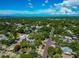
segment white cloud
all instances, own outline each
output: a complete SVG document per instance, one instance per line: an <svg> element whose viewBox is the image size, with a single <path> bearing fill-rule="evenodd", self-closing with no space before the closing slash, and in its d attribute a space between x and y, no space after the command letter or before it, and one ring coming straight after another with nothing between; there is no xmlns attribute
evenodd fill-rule
<svg viewBox="0 0 79 59"><path fill-rule="evenodd" d="M28 5L32 5L33 4L29 2Z"/></svg>
<svg viewBox="0 0 79 59"><path fill-rule="evenodd" d="M37 10L39 11L33 13L37 14L48 13L49 14L53 12L53 10L51 9L47 9L43 10Z"/></svg>
<svg viewBox="0 0 79 59"><path fill-rule="evenodd" d="M74 6L71 8L78 9L78 7L76 6Z"/></svg>
<svg viewBox="0 0 79 59"><path fill-rule="evenodd" d="M61 3L55 4L55 6L69 6L78 5L79 4L79 0L65 0Z"/></svg>
<svg viewBox="0 0 79 59"><path fill-rule="evenodd" d="M48 3L48 0L45 0L45 3Z"/></svg>
<svg viewBox="0 0 79 59"><path fill-rule="evenodd" d="M71 10L66 8L62 8L58 11L57 11L54 9L49 8L51 9L46 9L42 10L41 8L41 10L31 11L24 11L12 10L0 10L0 14L3 15L7 15L20 14L24 14L22 15L29 14L51 14L49 15L58 14L76 14L76 12L74 12Z"/></svg>
<svg viewBox="0 0 79 59"><path fill-rule="evenodd" d="M8 15L11 14L30 14L30 12L28 11L24 11L12 10L0 10L0 14Z"/></svg>
<svg viewBox="0 0 79 59"><path fill-rule="evenodd" d="M58 9L57 13L64 14L78 14L76 10L75 12L72 8L77 9L79 7L77 5L79 4L79 0L64 0L62 3L54 4L55 8L59 8Z"/></svg>
<svg viewBox="0 0 79 59"><path fill-rule="evenodd" d="M79 11L75 11L70 8L67 8L73 6L71 7L75 9L79 8L75 5L78 5L75 3L78 3L79 5L79 0L74 0L76 1L72 0L64 0L62 3L54 4L55 7L54 8L51 4L49 7L51 8L47 9L43 9L32 11L27 11L29 10L24 11L12 10L0 10L0 14L6 15L17 14L79 14ZM31 3L28 4L31 9L33 7ZM42 3L42 6L46 6L45 2L43 5ZM49 0L45 0L47 1Z"/></svg>
<svg viewBox="0 0 79 59"><path fill-rule="evenodd" d="M42 5L42 6L46 6L46 5L48 2L48 0L45 0L43 4Z"/></svg>
<svg viewBox="0 0 79 59"><path fill-rule="evenodd" d="M17 14L44 14L48 13L49 14L53 12L53 10L51 9L43 9L45 10L41 10L31 11L24 11L12 10L0 10L0 14L6 15Z"/></svg>
<svg viewBox="0 0 79 59"><path fill-rule="evenodd" d="M62 7L60 10L61 13L72 13L72 10L65 7Z"/></svg>
<svg viewBox="0 0 79 59"><path fill-rule="evenodd" d="M0 14L15 14L16 11L10 10L0 10Z"/></svg>
<svg viewBox="0 0 79 59"><path fill-rule="evenodd" d="M33 6L31 2L29 2L28 5L28 7L33 8Z"/></svg>

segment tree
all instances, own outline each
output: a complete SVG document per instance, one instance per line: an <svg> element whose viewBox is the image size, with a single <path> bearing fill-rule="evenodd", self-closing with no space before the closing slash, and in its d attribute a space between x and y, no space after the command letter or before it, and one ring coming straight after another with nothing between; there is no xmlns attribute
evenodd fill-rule
<svg viewBox="0 0 79 59"><path fill-rule="evenodd" d="M74 51L79 51L79 43L77 41L73 41L75 42L73 42L68 46Z"/></svg>
<svg viewBox="0 0 79 59"><path fill-rule="evenodd" d="M78 50L76 51L75 52L74 56L78 58L79 58L79 51Z"/></svg>
<svg viewBox="0 0 79 59"><path fill-rule="evenodd" d="M38 56L39 55L35 52L31 51L31 52L27 54L25 53L21 54L20 57L23 58L34 58Z"/></svg>
<svg viewBox="0 0 79 59"><path fill-rule="evenodd" d="M20 50L20 45L16 45L14 48L14 52L16 52Z"/></svg>
<svg viewBox="0 0 79 59"><path fill-rule="evenodd" d="M2 58L9 58L9 55L5 56L3 54Z"/></svg>
<svg viewBox="0 0 79 59"><path fill-rule="evenodd" d="M38 48L42 43L42 42L39 38L38 40L35 40L35 44Z"/></svg>
<svg viewBox="0 0 79 59"><path fill-rule="evenodd" d="M31 55L23 53L20 55L20 58L31 58L29 56Z"/></svg>
<svg viewBox="0 0 79 59"><path fill-rule="evenodd" d="M49 47L48 50L48 55L49 57L53 57L53 56L55 52L54 53L55 49L53 47Z"/></svg>
<svg viewBox="0 0 79 59"><path fill-rule="evenodd" d="M75 54L74 55L75 57L79 57L79 43L77 41L73 41L75 42L72 42L69 46L73 51Z"/></svg>
<svg viewBox="0 0 79 59"><path fill-rule="evenodd" d="M62 56L61 55L61 51L59 47L54 47L56 48L52 47L49 47L48 50L48 56L53 58L58 57Z"/></svg>
<svg viewBox="0 0 79 59"><path fill-rule="evenodd" d="M38 34L33 32L29 34L29 39L34 39L36 36Z"/></svg>
<svg viewBox="0 0 79 59"><path fill-rule="evenodd" d="M56 54L52 57L55 58L61 58L61 55L60 54Z"/></svg>
<svg viewBox="0 0 79 59"><path fill-rule="evenodd" d="M9 44L8 40L0 40L1 45L2 44L9 45Z"/></svg>
<svg viewBox="0 0 79 59"><path fill-rule="evenodd" d="M26 53L27 52L27 48L21 48L22 53Z"/></svg>
<svg viewBox="0 0 79 59"><path fill-rule="evenodd" d="M30 44L26 41L22 41L21 44L21 48L28 47L29 45Z"/></svg>

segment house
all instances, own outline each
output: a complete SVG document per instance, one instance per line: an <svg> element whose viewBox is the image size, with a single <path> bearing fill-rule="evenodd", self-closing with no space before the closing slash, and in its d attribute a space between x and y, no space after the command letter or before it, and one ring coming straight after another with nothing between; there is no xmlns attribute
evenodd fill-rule
<svg viewBox="0 0 79 59"><path fill-rule="evenodd" d="M28 36L30 35L22 34L19 33L18 35L19 37L18 36L19 42L18 40L19 43L24 40L25 40L33 44L35 40L36 39L29 39Z"/></svg>
<svg viewBox="0 0 79 59"><path fill-rule="evenodd" d="M70 34L71 34L73 39L77 39L77 36L75 35L74 34L71 30L65 30Z"/></svg>
<svg viewBox="0 0 79 59"><path fill-rule="evenodd" d="M45 44L48 40L47 37L44 41Z"/></svg>
<svg viewBox="0 0 79 59"><path fill-rule="evenodd" d="M26 40L26 34L21 34L20 38L19 36L20 40Z"/></svg>
<svg viewBox="0 0 79 59"><path fill-rule="evenodd" d="M68 36L61 36L60 35L59 40L63 40L65 42L69 43L73 42L72 37Z"/></svg>
<svg viewBox="0 0 79 59"><path fill-rule="evenodd" d="M0 50L6 49L6 45L0 44Z"/></svg>
<svg viewBox="0 0 79 59"><path fill-rule="evenodd" d="M78 26L73 25L74 28Z"/></svg>
<svg viewBox="0 0 79 59"><path fill-rule="evenodd" d="M56 42L52 41L50 46L54 47L58 46Z"/></svg>
<svg viewBox="0 0 79 59"><path fill-rule="evenodd" d="M34 26L34 25L30 27L32 28L37 28Z"/></svg>
<svg viewBox="0 0 79 59"><path fill-rule="evenodd" d="M10 23L9 22L5 22L5 24L10 25Z"/></svg>
<svg viewBox="0 0 79 59"><path fill-rule="evenodd" d="M63 53L62 56L62 58L73 58L75 56L66 54Z"/></svg>
<svg viewBox="0 0 79 59"><path fill-rule="evenodd" d="M43 28L43 26L36 26L37 29Z"/></svg>
<svg viewBox="0 0 79 59"><path fill-rule="evenodd" d="M11 58L12 57L16 57L16 54L12 52L6 51L3 55L5 56L9 56Z"/></svg>
<svg viewBox="0 0 79 59"><path fill-rule="evenodd" d="M16 25L16 26L20 27L24 26L23 25L19 23L14 25Z"/></svg>
<svg viewBox="0 0 79 59"><path fill-rule="evenodd" d="M20 41L25 40L29 40L28 37L28 35L20 33L17 33L18 37L16 38L20 40Z"/></svg>
<svg viewBox="0 0 79 59"><path fill-rule="evenodd" d="M60 39L63 40L68 39L72 40L73 39L69 36L60 36Z"/></svg>
<svg viewBox="0 0 79 59"><path fill-rule="evenodd" d="M28 42L32 43L36 40L34 39L29 39L26 41L30 41Z"/></svg>
<svg viewBox="0 0 79 59"><path fill-rule="evenodd" d="M46 27L50 27L50 25L48 23Z"/></svg>
<svg viewBox="0 0 79 59"><path fill-rule="evenodd" d="M14 50L14 48L16 44L12 44L12 45L5 49L5 50L10 51Z"/></svg>
<svg viewBox="0 0 79 59"><path fill-rule="evenodd" d="M69 33L69 34L73 35L73 32L71 30L67 30L65 31Z"/></svg>
<svg viewBox="0 0 79 59"><path fill-rule="evenodd" d="M71 54L73 53L73 52L71 48L67 47L61 47L62 53L62 58L73 58L75 56Z"/></svg>
<svg viewBox="0 0 79 59"><path fill-rule="evenodd" d="M66 30L67 28L65 25L63 29Z"/></svg>
<svg viewBox="0 0 79 59"><path fill-rule="evenodd" d="M34 32L38 32L38 30L36 28Z"/></svg>
<svg viewBox="0 0 79 59"><path fill-rule="evenodd" d="M74 40L78 39L76 35L72 35L72 37Z"/></svg>
<svg viewBox="0 0 79 59"><path fill-rule="evenodd" d="M0 34L0 40L8 40L8 36L7 38L4 34Z"/></svg>
<svg viewBox="0 0 79 59"><path fill-rule="evenodd" d="M66 54L71 55L72 51L73 52L71 48L67 47L61 47L62 53Z"/></svg>
<svg viewBox="0 0 79 59"><path fill-rule="evenodd" d="M44 48L43 50L42 45L40 45L39 48L36 49L36 52L42 56L44 51Z"/></svg>

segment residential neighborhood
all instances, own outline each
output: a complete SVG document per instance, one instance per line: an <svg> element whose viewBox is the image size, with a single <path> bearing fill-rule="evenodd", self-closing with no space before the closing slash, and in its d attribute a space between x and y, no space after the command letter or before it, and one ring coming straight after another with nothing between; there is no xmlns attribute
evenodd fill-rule
<svg viewBox="0 0 79 59"><path fill-rule="evenodd" d="M79 16L78 18L76 17L68 17L70 18L63 17L57 18L49 17L45 18L41 17L33 17L35 18L30 17L20 18L20 19L17 17L11 18L13 17L6 18L8 17L1 17L0 20L0 58L78 58L79 56ZM51 20L52 19L54 20Z"/></svg>

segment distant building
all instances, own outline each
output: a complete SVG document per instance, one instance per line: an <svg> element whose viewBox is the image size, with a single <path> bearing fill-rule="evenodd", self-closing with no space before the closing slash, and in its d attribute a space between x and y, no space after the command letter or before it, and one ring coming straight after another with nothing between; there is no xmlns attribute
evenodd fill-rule
<svg viewBox="0 0 79 59"><path fill-rule="evenodd" d="M72 37L68 36L61 36L60 35L59 40L62 40L68 43L69 43L73 42Z"/></svg>
<svg viewBox="0 0 79 59"><path fill-rule="evenodd" d="M19 37L21 41L22 40L26 40L26 35L24 34Z"/></svg>
<svg viewBox="0 0 79 59"><path fill-rule="evenodd" d="M14 50L14 48L16 44L12 44L12 45L5 49L5 50L10 51Z"/></svg>
<svg viewBox="0 0 79 59"><path fill-rule="evenodd" d="M49 23L47 26L48 27L50 27Z"/></svg>
<svg viewBox="0 0 79 59"><path fill-rule="evenodd" d="M74 40L78 39L76 35L72 35L72 37Z"/></svg>
<svg viewBox="0 0 79 59"><path fill-rule="evenodd" d="M29 35L18 33L19 38L18 36L18 39L20 40L17 41L19 45L21 41L22 42L24 40L29 42L33 44L34 44L35 39L29 39L28 37Z"/></svg>
<svg viewBox="0 0 79 59"><path fill-rule="evenodd" d="M61 47L62 53L66 54L71 55L72 51L73 52L71 48L67 47Z"/></svg>
<svg viewBox="0 0 79 59"><path fill-rule="evenodd" d="M5 24L10 25L10 23L9 22L5 22Z"/></svg>
<svg viewBox="0 0 79 59"><path fill-rule="evenodd" d="M73 32L70 30L66 30L69 34L73 35Z"/></svg>
<svg viewBox="0 0 79 59"><path fill-rule="evenodd" d="M75 56L66 54L63 53L62 56L62 58L73 58Z"/></svg>
<svg viewBox="0 0 79 59"><path fill-rule="evenodd" d="M16 54L12 52L6 51L3 55L5 56L9 56L11 58L12 57L16 57Z"/></svg>
<svg viewBox="0 0 79 59"><path fill-rule="evenodd" d="M6 49L6 45L0 44L0 50Z"/></svg>
<svg viewBox="0 0 79 59"><path fill-rule="evenodd" d="M8 39L4 34L0 34L0 40L8 40Z"/></svg>
<svg viewBox="0 0 79 59"><path fill-rule="evenodd" d="M39 46L39 48L37 48L36 52L42 56L44 51L45 50L41 47L43 46Z"/></svg>
<svg viewBox="0 0 79 59"><path fill-rule="evenodd" d="M16 38L20 40L20 41L25 40L29 40L28 37L28 35L20 33L17 33L18 37Z"/></svg>
<svg viewBox="0 0 79 59"><path fill-rule="evenodd" d="M37 29L43 28L43 26L36 26Z"/></svg>
<svg viewBox="0 0 79 59"><path fill-rule="evenodd" d="M16 26L20 27L24 26L23 25L19 23L14 25L16 25Z"/></svg>

